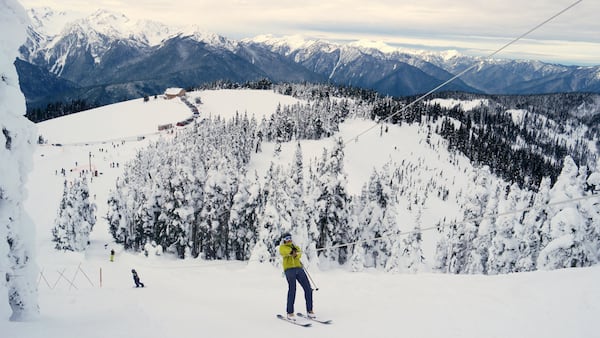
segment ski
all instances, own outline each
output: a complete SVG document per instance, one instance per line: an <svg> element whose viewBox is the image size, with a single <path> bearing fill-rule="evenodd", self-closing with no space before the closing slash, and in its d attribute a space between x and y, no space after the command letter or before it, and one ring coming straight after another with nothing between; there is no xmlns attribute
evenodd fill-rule
<svg viewBox="0 0 600 338"><path fill-rule="evenodd" d="M278 318L291 324L292 324L304 327L309 327L313 324L309 323L299 322L287 319L287 317L280 314L276 314L277 318Z"/></svg>
<svg viewBox="0 0 600 338"><path fill-rule="evenodd" d="M298 316L302 318L323 324L332 324L332 320L322 320L315 318L311 318L306 315L302 313L297 313L297 317Z"/></svg>

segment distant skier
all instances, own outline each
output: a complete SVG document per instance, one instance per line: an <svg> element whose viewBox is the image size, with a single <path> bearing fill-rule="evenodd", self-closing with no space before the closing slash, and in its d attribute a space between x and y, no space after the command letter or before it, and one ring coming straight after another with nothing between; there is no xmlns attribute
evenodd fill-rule
<svg viewBox="0 0 600 338"><path fill-rule="evenodd" d="M296 281L298 281L303 289L306 303L307 316L314 318L316 317L313 311L312 290L310 283L301 263L300 260L302 253L301 249L293 244L291 234L287 233L282 236L283 242L279 250L283 260L283 267L288 284L287 303L286 311L288 319L295 320L294 311L294 307L296 292Z"/></svg>
<svg viewBox="0 0 600 338"><path fill-rule="evenodd" d="M134 283L135 281L136 288L141 286L143 289L144 285L140 280L138 275L135 269L132 269L131 272L132 272Z"/></svg>
<svg viewBox="0 0 600 338"><path fill-rule="evenodd" d="M114 262L114 257L115 253L114 249L111 249L110 254L110 261L113 262Z"/></svg>

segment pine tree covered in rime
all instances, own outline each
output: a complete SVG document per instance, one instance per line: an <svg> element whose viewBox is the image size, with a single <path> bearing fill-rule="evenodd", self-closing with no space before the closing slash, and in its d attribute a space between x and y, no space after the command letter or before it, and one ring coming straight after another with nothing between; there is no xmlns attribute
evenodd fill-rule
<svg viewBox="0 0 600 338"><path fill-rule="evenodd" d="M319 186L319 182L316 178L316 173L313 165L309 164L308 167L308 173L307 178L304 182L304 189L303 187L304 194L302 199L303 207L303 220L307 223L305 223L307 234L307 246L305 249L307 259L311 261L316 260L319 254L317 247L319 241L320 233L319 228L317 223L318 219L318 211L317 202L321 192L321 187Z"/></svg>
<svg viewBox="0 0 600 338"><path fill-rule="evenodd" d="M593 214L596 207L592 207L590 211L587 207L582 208L582 204L586 204L584 200L567 204L558 205L552 208L549 217L550 235L553 239L540 252L537 263L538 268L551 269L588 266L598 261L598 243L589 243L589 231L592 218L588 218ZM566 157L562 171L550 192L550 203L583 197L586 189L587 172L585 168L579 168L570 157Z"/></svg>
<svg viewBox="0 0 600 338"><path fill-rule="evenodd" d="M252 250L251 260L255 260L261 262L269 261L279 265L281 261L275 259L277 252L276 247L280 244L282 233L289 232L293 232L292 226L291 205L291 201L284 186L280 183L284 180L285 174L280 166L276 166L272 163L265 179L264 196L264 208L259 218L258 229L258 238L256 246Z"/></svg>
<svg viewBox="0 0 600 338"><path fill-rule="evenodd" d="M206 177L202 163L196 162L191 158L187 158L187 168L184 184L182 191L185 195L184 201L185 207L181 209L180 215L185 217L183 227L182 237L178 245L182 245L185 247L177 249L180 251L183 250L185 257L198 257L200 250L197 236L199 227L198 222L202 210L204 193L204 184Z"/></svg>
<svg viewBox="0 0 600 338"><path fill-rule="evenodd" d="M518 241L515 237L515 229L518 229L520 225L520 220L522 217L522 213L512 213L516 210L522 209L520 202L520 198L521 192L517 185L514 184L509 187L509 192L506 198L501 201L498 210L503 216L497 218L496 223L496 231L492 240L489 252L488 265L488 274L501 274L513 272L518 258Z"/></svg>
<svg viewBox="0 0 600 338"><path fill-rule="evenodd" d="M228 246L231 253L231 258L239 260L248 260L252 249L256 243L258 222L258 216L262 207L260 204L262 199L261 196L262 193L257 178L252 182L242 177L238 190L233 199L228 227Z"/></svg>
<svg viewBox="0 0 600 338"><path fill-rule="evenodd" d="M95 212L96 210L96 204L90 201L89 191L86 179L76 179L71 183L64 182L64 190L54 227L52 230L53 240L56 243L55 248L59 250L83 251L87 248L89 241L89 236L96 222Z"/></svg>
<svg viewBox="0 0 600 338"><path fill-rule="evenodd" d="M126 235L125 231L127 227L127 223L124 217L125 210L122 201L121 189L122 185L120 178L117 178L115 184L115 189L110 191L109 194L107 203L108 207L106 218L109 225L109 230L112 236L116 241L118 243L123 243L127 249L128 247L126 244Z"/></svg>
<svg viewBox="0 0 600 338"><path fill-rule="evenodd" d="M363 192L352 201L352 206L351 210L353 210L348 223L349 231L352 237L357 241L360 237L359 235L362 233L358 215L364 208L366 201L365 199L367 194L364 191L366 188L366 184L363 188ZM365 258L366 258L364 245L361 241L350 246L352 254L348 260L348 264L352 272L359 272L364 270L366 265Z"/></svg>
<svg viewBox="0 0 600 338"><path fill-rule="evenodd" d="M376 239L382 235L382 227L383 211L378 202L378 198L377 194L381 192L381 186L376 173L372 173L369 181L362 190L362 194L359 198L361 209L355 211L357 214L357 230L356 237L359 242L354 249L364 255L363 261L364 267L377 267L378 260L380 253L380 241Z"/></svg>
<svg viewBox="0 0 600 338"><path fill-rule="evenodd" d="M447 262L447 266L443 269L447 272L455 274L464 273L470 263L475 259L479 259L478 255L474 255L475 249L473 245L475 239L478 235L478 231L482 216L488 201L489 194L487 185L490 174L486 167L486 169L473 173L473 186L466 197L464 213L464 220L455 224L446 231L446 237L441 240L448 241L446 245L440 246L446 248L446 253L439 253L446 256L439 259Z"/></svg>
<svg viewBox="0 0 600 338"><path fill-rule="evenodd" d="M582 210L584 215L588 221L586 225L586 239L596 254L596 262L600 262L600 207L597 199L591 198L581 202L582 206ZM600 172L597 167L588 177L586 183L586 193L591 195L600 193Z"/></svg>
<svg viewBox="0 0 600 338"><path fill-rule="evenodd" d="M578 202L578 209L585 221L581 226L582 234L576 234L581 237L581 246L576 258L584 266L588 266L596 264L600 261L600 206L596 198L592 198L582 200ZM592 177L593 173L588 175L588 168L584 166L580 166L579 176L581 184L583 185L583 192L584 196L592 195L598 182ZM598 175L597 171L595 174Z"/></svg>
<svg viewBox="0 0 600 338"><path fill-rule="evenodd" d="M391 256L386 267L386 271L397 271L400 269L395 265L397 265L396 261L399 261L397 252L401 250L404 263L403 268L413 273L420 271L423 267L425 259L421 245L422 241L421 222L423 211L422 206L418 211L416 217L416 224L413 230L413 232L407 235L402 240L402 246L397 244L393 247Z"/></svg>
<svg viewBox="0 0 600 338"><path fill-rule="evenodd" d="M145 152L138 152L133 162L126 165L124 177L127 188L124 196L128 211L128 215L125 219L131 223L127 228L127 237L129 243L125 243L125 247L141 250L144 246L156 238L161 233L160 229L165 228L155 226L161 214L161 207L169 197L170 174L161 163L171 163L172 159L166 153L162 152L162 146L163 140L159 140Z"/></svg>
<svg viewBox="0 0 600 338"><path fill-rule="evenodd" d="M53 241L56 242L55 248L59 250L73 250L71 243L72 239L74 236L72 224L68 226L72 217L74 212L71 197L69 194L69 189L67 181L64 181L63 188L63 193L58 210L58 216L55 222L54 228L52 229Z"/></svg>
<svg viewBox="0 0 600 338"><path fill-rule="evenodd" d="M497 224L498 220L495 216L498 212L499 200L503 194L501 182L490 180L489 194L483 215L484 215L479 224L478 236L473 241L473 248L470 254L469 261L464 272L470 274L487 274L489 269L490 249L492 246L492 242L497 234Z"/></svg>
<svg viewBox="0 0 600 338"><path fill-rule="evenodd" d="M159 163L154 163L156 151L161 147L150 147L148 152L138 152L132 161L126 164L123 177L116 180L116 189L110 192L108 202L109 208L107 216L111 233L118 243L123 243L126 249L139 250L149 241L150 237L160 232L155 230L155 223L161 213L158 206L163 204L163 199L165 195L163 181L161 177L162 172ZM158 171L151 171L151 168L159 168Z"/></svg>
<svg viewBox="0 0 600 338"><path fill-rule="evenodd" d="M389 189L385 189L379 173L375 171L371 174L367 187L362 192L367 195L360 198L363 202L362 209L358 213L358 223L360 227L360 231L358 238L362 243L366 256L365 261L365 267L385 267L392 253L394 241L401 241L394 235L398 229L394 217L390 217L393 212L391 197L389 194ZM369 240L373 238L381 238L370 242Z"/></svg>
<svg viewBox="0 0 600 338"><path fill-rule="evenodd" d="M237 189L237 178L234 169L229 166L227 161L223 159L219 166L208 171L204 191L203 207L200 214L199 239L200 247L205 259L229 259L231 254L228 247L229 237L228 230L229 216L234 196Z"/></svg>
<svg viewBox="0 0 600 338"><path fill-rule="evenodd" d="M26 110L25 99L20 89L17 73L14 64L19 48L26 40L26 30L29 20L25 10L17 1L9 0L0 3L0 163L0 274L2 280L0 287L0 302L9 305L12 311L10 321L23 321L32 319L39 314L38 298L36 278L38 273L34 260L35 248L35 226L23 207L23 202L26 198L25 185L27 176L32 167L32 156L36 139L35 126L24 117Z"/></svg>
<svg viewBox="0 0 600 338"><path fill-rule="evenodd" d="M448 272L449 259L451 258L450 243L449 238L453 237L453 236L456 231L456 222L450 223L443 222L439 222L436 224L440 239L436 242L436 247L433 266L436 270L443 272Z"/></svg>
<svg viewBox="0 0 600 338"><path fill-rule="evenodd" d="M194 209L195 204L189 191L192 185L189 175L186 171L187 167L180 163L175 166L182 169L172 172L171 176L165 181L166 185L162 197L162 212L159 216L159 220L163 222L164 227L159 233L158 242L170 251L175 251L180 258L185 258L186 247L188 243L185 237L186 230L194 223L195 219Z"/></svg>
<svg viewBox="0 0 600 338"><path fill-rule="evenodd" d="M352 239L349 232L350 198L346 191L346 177L343 168L344 153L343 151L344 145L343 140L338 139L330 154L325 148L320 162L317 164L316 179L320 188L316 202L316 223L319 230L319 238L317 244L317 248L324 248L320 256L327 261L336 262L340 264L344 264L350 256L348 247L344 247L327 249L335 245L349 243Z"/></svg>
<svg viewBox="0 0 600 338"><path fill-rule="evenodd" d="M128 235L130 247L139 250L151 242L158 243L164 248L167 243L159 238L165 231L166 225L164 222L164 216L161 218L166 201L171 200L172 196L170 188L172 184L170 178L172 173L163 169L168 166L162 166L157 161L162 158L167 164L172 160L159 151L158 147L153 149L137 162L133 165L140 171L130 183L127 188L136 198L125 198L133 208L129 217L132 223ZM129 245L125 243L126 249Z"/></svg>
<svg viewBox="0 0 600 338"><path fill-rule="evenodd" d="M286 177L285 185L287 193L290 199L291 207L291 211L292 231L295 235L295 243L301 247L303 251L303 257L309 261L315 260L317 256L316 247L317 230L314 222L311 217L311 213L305 199L305 190L304 168L302 151L300 143L297 143L296 150L291 164L289 169L289 173Z"/></svg>
<svg viewBox="0 0 600 338"><path fill-rule="evenodd" d="M415 273L419 272L423 267L425 260L421 246L422 240L422 234L419 227L415 227L413 232L407 235L402 242L403 246L395 245L392 249L391 257L386 266L386 271L398 272L399 270L398 263L400 259L397 252L401 251L401 258L404 263L403 269Z"/></svg>
<svg viewBox="0 0 600 338"><path fill-rule="evenodd" d="M164 193L162 185L156 182L151 182L143 196L144 204L143 203L135 214L136 224L137 224L136 229L137 235L141 239L137 241L140 245L144 243L148 244L154 242L156 245L156 239L155 235L156 231L155 225L161 213L161 206L163 202L162 198Z"/></svg>
<svg viewBox="0 0 600 338"><path fill-rule="evenodd" d="M237 167L241 167L249 162L254 149L256 128L257 122L253 116L250 120L246 113L242 116L236 115L236 118L230 123L232 124L231 128L234 132L234 136L232 139L232 147L231 153L237 155L238 161Z"/></svg>
<svg viewBox="0 0 600 338"><path fill-rule="evenodd" d="M392 245L391 256L386 265L386 271L397 272L409 271L415 273L423 268L425 259L421 246L422 240L421 225L424 212L424 208L432 188L428 186L426 190L416 190L404 196L398 192L402 189L410 189L407 187L401 188L402 183L414 186L413 179L420 180L418 177L402 178L401 169L397 167L392 170L386 169L383 173L390 172L391 176L383 175L382 182L390 182L390 186L384 185L389 190L388 194L398 197L389 200L386 214L387 222L400 222L405 229L410 229L409 225L413 222L412 232L408 234L401 234L396 224L394 231L399 234L390 238L393 240ZM401 210L399 204L399 199L406 196L407 210ZM397 216L401 212L410 212L409 218ZM393 168L390 163L383 168ZM419 173L428 172L424 171L418 170ZM418 171L413 171L410 176Z"/></svg>
<svg viewBox="0 0 600 338"><path fill-rule="evenodd" d="M548 222L548 214L545 208L549 201L549 195L551 184L549 178L544 178L541 182L537 193L533 198L531 209L524 216L522 230L516 234L520 240L519 247L519 252L515 268L516 272L529 271L534 271L537 267L537 258L542 247L546 245L549 241L549 234L543 234L544 224Z"/></svg>
<svg viewBox="0 0 600 338"><path fill-rule="evenodd" d="M204 175L203 167L196 164L192 157L175 155L173 159L176 170L166 172L166 176L164 182L168 184L168 189L163 196L168 199L163 206L163 214L158 219L165 219L165 229L164 238L159 238L159 243L163 246L167 248L167 251L176 252L180 258L185 258L186 255L190 255L194 248L191 235L198 216L197 210L201 206L200 201L204 192L202 186ZM171 154L179 154L187 152L184 145L190 141L184 136L182 140L173 144L175 151Z"/></svg>

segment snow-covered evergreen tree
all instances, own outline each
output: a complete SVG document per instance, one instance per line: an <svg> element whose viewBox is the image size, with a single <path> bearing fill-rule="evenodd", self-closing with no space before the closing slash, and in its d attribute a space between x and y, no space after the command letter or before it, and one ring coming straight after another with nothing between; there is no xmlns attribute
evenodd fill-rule
<svg viewBox="0 0 600 338"><path fill-rule="evenodd" d="M258 182L258 178L253 181L246 179L242 179L238 190L233 199L228 227L228 247L230 251L230 257L239 260L246 260L250 258L250 252L256 243L257 237L258 215L263 206L260 205L261 199L261 191Z"/></svg>
<svg viewBox="0 0 600 338"><path fill-rule="evenodd" d="M365 256L365 267L384 267L390 253L388 250L389 238L379 239L383 234L387 235L383 223L384 209L385 211L387 200L380 198L383 196L381 182L376 172L373 172L367 185L362 191L365 195L360 198L362 202L362 208L357 214L360 231L357 239L362 243L358 244L363 247Z"/></svg>
<svg viewBox="0 0 600 338"><path fill-rule="evenodd" d="M520 239L519 248L519 252L515 268L516 272L525 271L534 271L537 267L537 259L543 244L543 235L542 230L545 224L548 220L548 214L545 207L548 203L551 183L549 178L544 178L541 182L537 193L534 197L531 209L525 214L521 231L516 235ZM545 237L549 237L549 233Z"/></svg>
<svg viewBox="0 0 600 338"><path fill-rule="evenodd" d="M580 201L571 203L557 205L551 213L549 225L552 241L545 246L540 253L537 262L538 268L551 269L588 266L598 261L598 253L595 249L595 245L588 242L588 236L590 220L588 217L592 214L595 207L590 210L586 208L582 210ZM586 189L587 179L587 171L584 167L580 169L570 157L565 157L563 169L550 193L550 203L560 202L583 197Z"/></svg>
<svg viewBox="0 0 600 338"><path fill-rule="evenodd" d="M363 271L366 265L365 258L365 250L364 246L362 242L354 243L350 248L352 253L348 261L348 264L352 272L358 272ZM358 234L362 232L358 229L360 229L360 225L358 221L358 216L353 212L349 221L349 231L353 234L353 238L359 239ZM355 210L361 207L356 207L356 203L360 203L360 196L352 201L354 205L352 209Z"/></svg>
<svg viewBox="0 0 600 338"><path fill-rule="evenodd" d="M204 189L204 196L202 212L200 214L200 246L205 259L226 259L229 255L229 250L227 246L229 241L228 227L230 212L234 196L237 189L237 178L234 172L235 169L230 167L224 158L214 169L211 168L207 173L207 179Z"/></svg>
<svg viewBox="0 0 600 338"><path fill-rule="evenodd" d="M28 320L38 315L39 311L36 279L38 271L35 262L35 233L33 224L23 207L25 196L25 185L27 174L31 171L33 149L36 141L35 126L24 117L26 110L25 99L20 89L18 77L14 64L19 48L26 40L26 28L29 22L27 14L21 5L16 0L7 0L0 3L0 172L0 302L9 305L12 311L10 319L16 321ZM0 317L9 316L3 310L7 307L0 306Z"/></svg>
<svg viewBox="0 0 600 338"><path fill-rule="evenodd" d="M600 204L597 198L592 198L581 201L581 209L583 214L587 221L585 229L586 235L586 240L589 244L592 252L595 253L595 261L600 263ZM600 194L600 173L597 168L587 177L586 186L586 194L591 196Z"/></svg>
<svg viewBox="0 0 600 338"><path fill-rule="evenodd" d="M295 243L303 249L303 256L306 261L311 261L317 258L316 246L317 230L313 219L310 217L311 213L307 205L305 194L305 190L304 165L301 144L297 143L296 149L293 160L290 166L289 175L286 175L285 185L287 193L290 199L291 207L291 214L292 230L295 235Z"/></svg>
<svg viewBox="0 0 600 338"><path fill-rule="evenodd" d="M317 224L318 218L318 211L317 202L321 192L321 187L319 186L319 182L316 178L316 174L314 166L308 164L308 174L306 180L304 180L304 189L303 203L304 213L303 218L306 223L307 239L307 246L305 250L307 258L310 261L316 260L322 249L317 249L317 245L319 240L320 234L319 228Z"/></svg>
<svg viewBox="0 0 600 338"><path fill-rule="evenodd" d="M325 150L317 166L316 177L318 182L317 189L321 189L316 194L316 223L319 230L319 238L317 244L317 248L322 248L320 256L327 261L344 264L350 256L348 246L332 248L334 246L351 242L350 232L348 224L350 212L349 208L351 199L346 190L346 176L343 168L344 154L344 145L343 140L338 139L331 153Z"/></svg>
<svg viewBox="0 0 600 338"><path fill-rule="evenodd" d="M148 243L154 239L159 237L160 231L156 229L160 212L158 205L162 206L166 196L165 187L168 180L164 177L169 177L170 173L163 169L166 166L159 166L158 158L168 164L170 160L165 154L156 152L161 148L158 144L144 152L138 152L132 161L126 164L123 177L117 179L115 183L116 189L109 192L107 219L109 223L110 231L117 243L122 243L128 249L140 250ZM158 244L163 245L161 241L155 240ZM155 167L155 171L150 169Z"/></svg>
<svg viewBox="0 0 600 338"><path fill-rule="evenodd" d="M402 240L402 247L398 244L394 245L392 249L392 254L386 268L389 271L399 271L398 267L392 265L397 258L396 250L402 250L402 255L404 262L403 268L410 272L415 273L423 269L425 257L424 257L421 245L422 241L421 224L421 220L423 212L420 207L416 216L416 223L415 227L411 233L404 236Z"/></svg>
<svg viewBox="0 0 600 338"><path fill-rule="evenodd" d="M510 185L510 190L505 200L501 201L499 208L499 213L503 215L497 219L496 226L496 230L491 242L491 246L489 251L488 264L488 274L501 274L513 272L518 258L518 240L514 237L516 227L517 229L522 215L514 212L520 208L520 196L521 192L517 184Z"/></svg>
<svg viewBox="0 0 600 338"><path fill-rule="evenodd" d="M465 201L464 220L447 229L446 234L447 245L445 246L447 251L443 260L447 265L443 269L450 273L464 273L473 260L479 260L481 255L475 254L474 241L478 236L479 226L489 198L488 184L490 175L488 167L482 170L473 172L473 187L469 191Z"/></svg>
<svg viewBox="0 0 600 338"><path fill-rule="evenodd" d="M282 173L282 168L272 163L265 179L264 194L264 209L259 217L258 230L258 237L256 246L252 249L251 260L263 262L267 261L274 262L276 266L280 264L280 260L276 258L278 254L277 247L280 244L282 233L289 232L293 233L291 214L291 201L282 183L285 177L285 173Z"/></svg>
<svg viewBox="0 0 600 338"><path fill-rule="evenodd" d="M96 215L95 217L96 206L94 202L90 200L89 190L86 178L76 178L73 182L69 183L65 180L63 196L61 200L55 224L52 230L53 240L56 243L55 248L59 250L84 251L87 247L89 243L89 236L96 222Z"/></svg>
<svg viewBox="0 0 600 338"><path fill-rule="evenodd" d="M367 185L363 190L363 196L361 196L361 209L357 214L357 219L360 229L357 240L360 241L366 255L365 260L365 267L387 267L392 270L388 265L388 261L391 257L394 244L400 245L401 241L396 235L399 231L395 217L394 209L395 205L390 194L391 189L387 185L388 179L382 178L378 172L374 171L371 176Z"/></svg>
<svg viewBox="0 0 600 338"><path fill-rule="evenodd" d="M466 267L465 272L471 274L487 274L489 267L490 248L492 247L492 242L497 233L497 219L499 200L503 194L501 184L496 181L490 180L489 195L479 227L478 236L473 239L473 248L470 254L469 260Z"/></svg>

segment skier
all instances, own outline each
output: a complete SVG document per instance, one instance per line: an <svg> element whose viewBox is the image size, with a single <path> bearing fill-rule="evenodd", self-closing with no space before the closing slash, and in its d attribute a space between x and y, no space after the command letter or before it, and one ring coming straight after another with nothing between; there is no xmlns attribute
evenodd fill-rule
<svg viewBox="0 0 600 338"><path fill-rule="evenodd" d="M136 287L136 288L141 286L143 289L144 285L140 280L138 275L135 269L133 269L131 270Z"/></svg>
<svg viewBox="0 0 600 338"><path fill-rule="evenodd" d="M110 254L110 261L113 262L114 262L114 257L115 253L114 249L111 249Z"/></svg>
<svg viewBox="0 0 600 338"><path fill-rule="evenodd" d="M291 234L287 233L282 236L283 242L279 250L283 260L283 268L288 283L287 304L286 310L288 320L295 320L294 311L294 307L296 292L296 281L299 282L304 291L306 304L307 316L311 318L316 318L316 317L313 311L312 296L312 289L310 283L300 260L302 253L301 249L297 246L293 244Z"/></svg>

